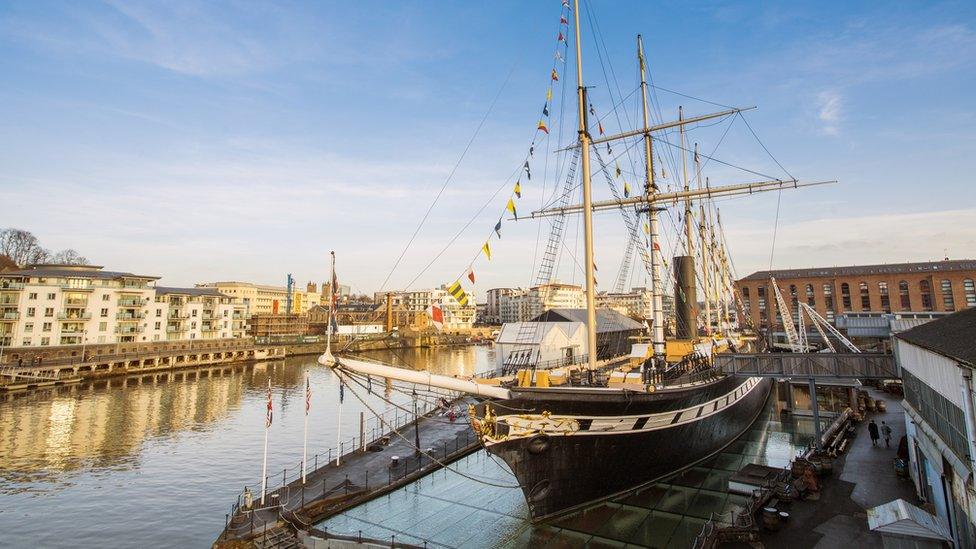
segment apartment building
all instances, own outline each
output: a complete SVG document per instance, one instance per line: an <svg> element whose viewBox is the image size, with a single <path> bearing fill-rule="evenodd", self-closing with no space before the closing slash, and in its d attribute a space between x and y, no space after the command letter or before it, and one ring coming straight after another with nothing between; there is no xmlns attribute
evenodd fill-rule
<svg viewBox="0 0 976 549"><path fill-rule="evenodd" d="M841 313L860 312L890 313L895 312L951 312L976 306L976 260L943 260L945 261L764 271L754 273L736 282L745 312L756 327L765 328L781 326L770 279L774 278L795 320L798 313L798 303L802 300L831 322Z"/></svg>
<svg viewBox="0 0 976 549"><path fill-rule="evenodd" d="M546 311L553 309L572 309L585 308L586 304L584 291L581 286L552 282L527 289L514 289L509 293L499 294L499 317L500 323L527 321L532 319Z"/></svg>
<svg viewBox="0 0 976 549"><path fill-rule="evenodd" d="M194 289L156 288L156 281L160 277L104 270L102 266L36 265L24 269L0 273L0 345L13 347L71 345L90 343L116 343L162 341L173 339L200 339L242 337L246 334L242 324L234 325L235 314L243 324L243 307L234 304L234 300L215 291L210 295L193 295ZM188 318L195 314L199 320L184 330L169 331L169 318L173 307L168 294L160 291L183 291L183 300L193 304L187 311ZM214 330L214 317L229 318L226 327L221 319L218 330ZM211 322L203 323L205 312Z"/></svg>
<svg viewBox="0 0 976 549"><path fill-rule="evenodd" d="M247 330L246 306L212 288L180 288L156 287L155 304L150 305L152 328L154 334L164 327L166 337L152 340L209 339L236 337L244 337Z"/></svg>
<svg viewBox="0 0 976 549"><path fill-rule="evenodd" d="M473 293L468 293L468 302L464 307L452 296L448 293L446 285L439 288L391 292L374 292L374 301L380 308L384 308L388 293L392 294L392 306L395 318L414 319L417 314L426 313L430 306L436 304L441 307L444 313L444 321L443 330L469 330L473 325L476 319L477 304Z"/></svg>
<svg viewBox="0 0 976 549"><path fill-rule="evenodd" d="M282 314L287 314L288 292L287 287L283 286L264 285L237 281L221 281L196 284L197 288L212 288L227 296L238 299L247 309L247 315ZM322 296L315 291L314 285L308 285L304 291L293 288L292 295L291 313L300 315L308 312L313 307L322 303Z"/></svg>
<svg viewBox="0 0 976 549"><path fill-rule="evenodd" d="M493 288L486 291L486 301L484 305L484 312L483 316L479 316L479 320L483 323L490 324L501 324L501 304L503 297L510 296L514 293L521 291L520 289L512 288Z"/></svg>

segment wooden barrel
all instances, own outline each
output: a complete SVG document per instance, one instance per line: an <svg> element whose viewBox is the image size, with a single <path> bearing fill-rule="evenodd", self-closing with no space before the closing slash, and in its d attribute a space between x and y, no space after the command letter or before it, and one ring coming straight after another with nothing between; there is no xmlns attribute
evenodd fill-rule
<svg viewBox="0 0 976 549"><path fill-rule="evenodd" d="M765 507L762 511L762 525L768 530L775 531L779 529L781 525L780 521L780 517L776 509L772 507Z"/></svg>
<svg viewBox="0 0 976 549"><path fill-rule="evenodd" d="M876 401L876 407L878 411L878 412L885 413L886 411L886 404L884 400L880 399Z"/></svg>
<svg viewBox="0 0 976 549"><path fill-rule="evenodd" d="M871 398L866 398L865 403L866 410L872 412L876 410L876 402L875 400Z"/></svg>

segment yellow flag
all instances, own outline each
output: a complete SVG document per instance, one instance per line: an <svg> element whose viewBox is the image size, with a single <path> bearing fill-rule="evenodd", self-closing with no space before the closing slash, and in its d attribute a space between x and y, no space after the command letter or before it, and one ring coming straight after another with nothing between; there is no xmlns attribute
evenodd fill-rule
<svg viewBox="0 0 976 549"><path fill-rule="evenodd" d="M630 190L629 182L628 184L626 180L624 180L624 195L625 197L629 197L631 189Z"/></svg>
<svg viewBox="0 0 976 549"><path fill-rule="evenodd" d="M649 235L650 233L650 228L648 223L644 223L643 228L645 233Z"/></svg>
<svg viewBox="0 0 976 549"><path fill-rule="evenodd" d="M455 281L448 289L448 293L452 295L458 302L462 306L466 306L468 301L466 292L463 289L459 281Z"/></svg>
<svg viewBox="0 0 976 549"><path fill-rule="evenodd" d="M520 181L517 181L515 185L514 190L515 195L519 198L521 198L521 192Z"/></svg>
<svg viewBox="0 0 976 549"><path fill-rule="evenodd" d="M483 245L482 250L486 256L489 261L491 260L491 251L488 240Z"/></svg>
<svg viewBox="0 0 976 549"><path fill-rule="evenodd" d="M550 86L547 90L547 92L546 97L547 101L551 101L552 97L552 89Z"/></svg>
<svg viewBox="0 0 976 549"><path fill-rule="evenodd" d="M515 205L514 201L510 198L506 206L506 210L512 213L513 217L517 220L517 214Z"/></svg>

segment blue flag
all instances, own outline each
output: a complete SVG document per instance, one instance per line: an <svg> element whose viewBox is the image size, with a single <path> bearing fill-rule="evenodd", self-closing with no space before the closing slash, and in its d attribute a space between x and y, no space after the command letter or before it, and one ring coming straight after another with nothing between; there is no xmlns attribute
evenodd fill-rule
<svg viewBox="0 0 976 549"><path fill-rule="evenodd" d="M501 234L500 231L502 224L502 222L500 218L499 220L494 227L494 231L495 231L499 238L501 238Z"/></svg>

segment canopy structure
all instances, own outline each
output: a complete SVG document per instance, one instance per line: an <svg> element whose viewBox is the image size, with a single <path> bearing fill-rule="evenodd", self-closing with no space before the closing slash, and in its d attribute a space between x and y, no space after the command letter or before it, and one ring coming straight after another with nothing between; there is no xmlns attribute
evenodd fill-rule
<svg viewBox="0 0 976 549"><path fill-rule="evenodd" d="M867 510L869 529L880 533L903 537L930 540L947 541L951 542L952 538L946 525L939 517L934 516L911 504L902 499L898 499Z"/></svg>

